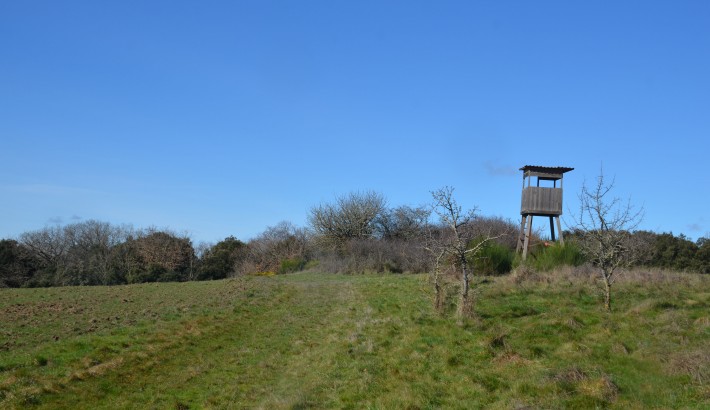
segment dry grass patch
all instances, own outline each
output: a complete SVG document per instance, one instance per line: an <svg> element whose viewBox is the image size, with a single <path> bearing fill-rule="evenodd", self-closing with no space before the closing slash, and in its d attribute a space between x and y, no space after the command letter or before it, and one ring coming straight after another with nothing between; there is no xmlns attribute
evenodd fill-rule
<svg viewBox="0 0 710 410"><path fill-rule="evenodd" d="M558 383L567 384L572 384L577 383L588 378L587 374L582 370L575 366L557 372L552 375L551 380Z"/></svg>
<svg viewBox="0 0 710 410"><path fill-rule="evenodd" d="M693 351L676 353L669 359L667 366L672 374L687 375L696 383L700 384L704 384L710 381L710 349L699 349Z"/></svg>
<svg viewBox="0 0 710 410"><path fill-rule="evenodd" d="M579 392L599 400L607 402L613 402L617 397L619 390L618 386L614 383L608 375L603 374L600 376L581 380L578 384L578 388Z"/></svg>
<svg viewBox="0 0 710 410"><path fill-rule="evenodd" d="M710 316L702 316L697 319L693 322L694 326L700 329L707 329L710 325Z"/></svg>

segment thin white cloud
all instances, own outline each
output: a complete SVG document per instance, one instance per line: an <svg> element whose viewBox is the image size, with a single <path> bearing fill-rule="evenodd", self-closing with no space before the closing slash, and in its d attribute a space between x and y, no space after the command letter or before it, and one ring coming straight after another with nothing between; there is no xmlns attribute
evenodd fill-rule
<svg viewBox="0 0 710 410"><path fill-rule="evenodd" d="M519 170L515 167L495 164L491 161L486 161L484 164L487 173L492 176L513 176L518 174Z"/></svg>

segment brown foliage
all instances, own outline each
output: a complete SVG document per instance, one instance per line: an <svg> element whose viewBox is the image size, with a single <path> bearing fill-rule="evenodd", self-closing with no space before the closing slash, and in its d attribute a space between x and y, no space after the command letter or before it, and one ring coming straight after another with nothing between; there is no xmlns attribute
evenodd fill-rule
<svg viewBox="0 0 710 410"><path fill-rule="evenodd" d="M138 238L133 242L138 256L145 265L154 267L158 267L170 272L183 272L189 270L194 258L194 253L191 242L188 238L178 236L169 232L150 229L147 235Z"/></svg>
<svg viewBox="0 0 710 410"><path fill-rule="evenodd" d="M309 235L305 229L296 227L289 222L283 221L273 227L269 227L261 234L249 242L243 259L238 260L234 270L238 273L279 272L285 262L290 261L297 265L305 263L310 257Z"/></svg>

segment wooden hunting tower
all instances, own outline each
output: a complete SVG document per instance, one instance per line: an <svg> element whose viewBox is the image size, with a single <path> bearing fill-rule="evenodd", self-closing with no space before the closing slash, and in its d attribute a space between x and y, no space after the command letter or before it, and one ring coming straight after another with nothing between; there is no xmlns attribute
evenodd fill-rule
<svg viewBox="0 0 710 410"><path fill-rule="evenodd" d="M560 243L564 244L560 221L562 210L563 189L562 184L563 174L574 169L566 167L549 167L526 165L520 169L523 173L523 182L521 208L522 221L516 252L522 250L522 256L524 260L527 255L532 229L533 216L540 216L549 217L551 240L555 242L555 221L556 223ZM536 178L534 186L532 179ZM541 180L545 186L541 187Z"/></svg>

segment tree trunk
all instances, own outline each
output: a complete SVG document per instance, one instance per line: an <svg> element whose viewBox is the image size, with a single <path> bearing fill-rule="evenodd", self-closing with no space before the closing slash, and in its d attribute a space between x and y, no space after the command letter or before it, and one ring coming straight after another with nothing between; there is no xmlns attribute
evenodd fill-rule
<svg viewBox="0 0 710 410"><path fill-rule="evenodd" d="M610 278L605 275L604 279L605 291L605 298L604 303L605 309L608 313L609 312L611 311L611 284L609 279Z"/></svg>
<svg viewBox="0 0 710 410"><path fill-rule="evenodd" d="M469 294L470 289L469 278L469 273L466 264L465 255L461 260L462 272L462 289L460 307L460 312L459 312L462 317L471 317L473 312L472 301Z"/></svg>
<svg viewBox="0 0 710 410"><path fill-rule="evenodd" d="M465 266L464 266L462 270L462 279L463 283L462 290L462 296L464 299L468 299L469 287L469 283L468 272Z"/></svg>
<svg viewBox="0 0 710 410"><path fill-rule="evenodd" d="M440 282L440 274L438 266L434 273L435 300L434 303L436 311L442 311L443 305L443 301L442 288Z"/></svg>

